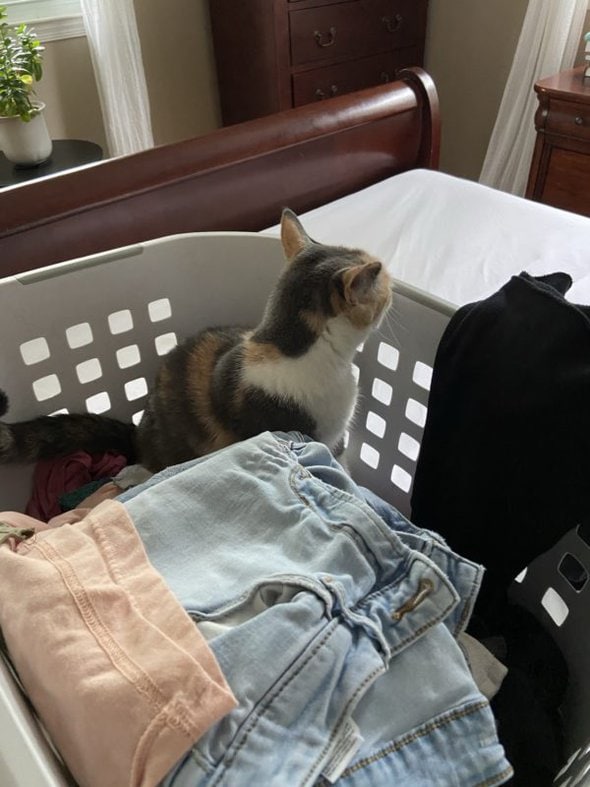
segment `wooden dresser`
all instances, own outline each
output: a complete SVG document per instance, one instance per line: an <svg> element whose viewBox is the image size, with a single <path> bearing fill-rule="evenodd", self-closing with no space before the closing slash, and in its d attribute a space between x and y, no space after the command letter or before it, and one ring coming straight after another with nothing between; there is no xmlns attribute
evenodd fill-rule
<svg viewBox="0 0 590 787"><path fill-rule="evenodd" d="M423 64L428 0L209 0L223 124L227 125L393 80L399 67Z"/></svg>
<svg viewBox="0 0 590 787"><path fill-rule="evenodd" d="M529 198L564 209L590 216L590 79L583 79L584 67L563 71L552 77L541 80L534 85L539 104L535 117L537 137L526 193Z"/></svg>

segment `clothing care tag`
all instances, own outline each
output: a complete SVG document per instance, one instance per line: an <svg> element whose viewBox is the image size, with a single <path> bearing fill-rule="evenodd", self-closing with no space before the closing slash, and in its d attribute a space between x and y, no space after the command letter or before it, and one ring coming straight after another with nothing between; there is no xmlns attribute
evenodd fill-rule
<svg viewBox="0 0 590 787"><path fill-rule="evenodd" d="M326 780L332 784L336 782L351 761L363 742L363 739L355 722L350 719L345 722L339 735L333 745L327 762L322 770L322 775Z"/></svg>

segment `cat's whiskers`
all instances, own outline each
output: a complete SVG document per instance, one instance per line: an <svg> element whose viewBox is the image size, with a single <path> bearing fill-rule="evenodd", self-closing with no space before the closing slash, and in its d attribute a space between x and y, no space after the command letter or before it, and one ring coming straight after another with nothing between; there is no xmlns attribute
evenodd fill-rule
<svg viewBox="0 0 590 787"><path fill-rule="evenodd" d="M400 340L396 328L405 333L410 329L396 318L396 314L392 306L388 311L386 312L380 325L376 332L376 335L381 338L390 342L393 340L400 347Z"/></svg>
<svg viewBox="0 0 590 787"><path fill-rule="evenodd" d="M336 339L326 331L318 338L318 342L323 342L329 347L332 352L343 364L348 365L353 360L358 344L353 347L347 347L343 348L338 346Z"/></svg>

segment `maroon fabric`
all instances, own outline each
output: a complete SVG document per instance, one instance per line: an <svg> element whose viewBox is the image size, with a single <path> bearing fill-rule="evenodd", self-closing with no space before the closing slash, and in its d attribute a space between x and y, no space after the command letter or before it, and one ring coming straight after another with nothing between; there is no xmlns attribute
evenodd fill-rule
<svg viewBox="0 0 590 787"><path fill-rule="evenodd" d="M122 455L112 452L92 455L82 451L63 457L38 461L34 470L32 495L25 511L28 515L45 522L61 513L59 498L65 493L75 491L90 482L102 478L109 478L118 474L127 465L127 459Z"/></svg>

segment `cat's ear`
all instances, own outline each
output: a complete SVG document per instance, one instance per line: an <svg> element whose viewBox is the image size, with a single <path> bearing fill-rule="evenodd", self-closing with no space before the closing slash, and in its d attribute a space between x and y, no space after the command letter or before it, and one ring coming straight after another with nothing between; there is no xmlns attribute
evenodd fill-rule
<svg viewBox="0 0 590 787"><path fill-rule="evenodd" d="M378 261L373 261L345 269L341 274L342 290L345 300L353 306L359 304L364 303L372 299L375 282L382 268L382 263Z"/></svg>
<svg viewBox="0 0 590 787"><path fill-rule="evenodd" d="M289 262L304 248L313 242L306 233L301 223L293 211L287 208L282 211L281 222L281 240L285 256Z"/></svg>

